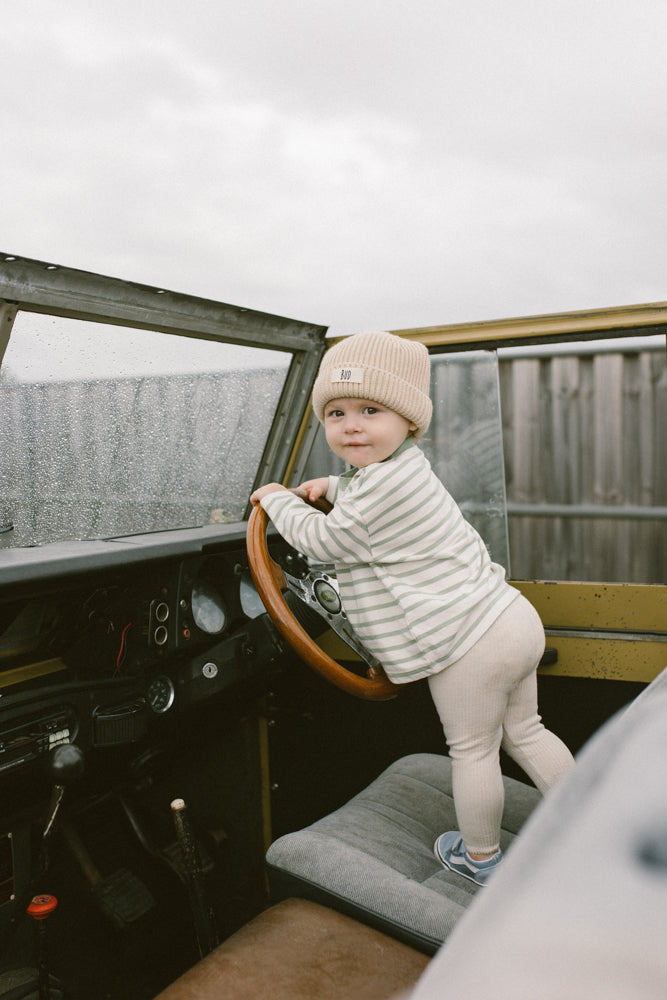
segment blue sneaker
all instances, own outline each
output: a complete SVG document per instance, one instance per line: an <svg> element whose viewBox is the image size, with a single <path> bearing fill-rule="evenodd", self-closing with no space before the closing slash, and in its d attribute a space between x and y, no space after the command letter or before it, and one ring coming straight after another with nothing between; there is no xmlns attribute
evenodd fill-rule
<svg viewBox="0 0 667 1000"><path fill-rule="evenodd" d="M481 886L486 884L490 876L504 859L501 851L488 860L484 861L478 861L471 858L468 854L459 831L451 831L442 834L436 841L434 847L434 853L437 859L448 869Z"/></svg>

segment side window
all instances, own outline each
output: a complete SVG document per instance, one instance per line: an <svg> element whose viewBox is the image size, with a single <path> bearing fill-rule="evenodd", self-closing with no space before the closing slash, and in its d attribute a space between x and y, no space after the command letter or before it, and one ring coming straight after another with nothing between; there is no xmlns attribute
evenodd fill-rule
<svg viewBox="0 0 667 1000"><path fill-rule="evenodd" d="M434 404L433 421L419 443L440 479L459 505L466 517L481 534L493 559L510 572L499 389L498 364L494 351L472 351L432 355L431 393ZM345 465L329 452L323 431L319 428L305 468L304 479L344 471Z"/></svg>
<svg viewBox="0 0 667 1000"><path fill-rule="evenodd" d="M436 474L458 504L467 520L480 532L494 561L502 565L510 575L510 563L499 386L498 359L495 351L473 351L432 355L431 394L434 406L432 423L422 442L422 446Z"/></svg>

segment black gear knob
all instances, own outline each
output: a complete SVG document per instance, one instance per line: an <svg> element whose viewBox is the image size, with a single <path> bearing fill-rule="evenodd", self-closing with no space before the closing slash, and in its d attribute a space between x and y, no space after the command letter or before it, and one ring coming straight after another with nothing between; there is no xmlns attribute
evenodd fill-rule
<svg viewBox="0 0 667 1000"><path fill-rule="evenodd" d="M77 779L82 775L85 767L85 759L82 750L74 744L62 744L55 747L48 756L48 767L50 776L54 784L64 786Z"/></svg>

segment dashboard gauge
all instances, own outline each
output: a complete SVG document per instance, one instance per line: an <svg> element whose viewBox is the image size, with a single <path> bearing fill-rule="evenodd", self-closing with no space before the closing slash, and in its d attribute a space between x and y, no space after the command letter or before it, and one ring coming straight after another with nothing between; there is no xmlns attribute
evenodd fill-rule
<svg viewBox="0 0 667 1000"><path fill-rule="evenodd" d="M150 709L157 714L162 714L168 711L174 702L175 692L173 684L169 677L161 675L151 681L146 695Z"/></svg>
<svg viewBox="0 0 667 1000"><path fill-rule="evenodd" d="M223 600L215 586L206 580L200 578L193 583L191 598L191 609L194 622L199 629L206 634L217 635L224 631L227 621L227 611Z"/></svg>

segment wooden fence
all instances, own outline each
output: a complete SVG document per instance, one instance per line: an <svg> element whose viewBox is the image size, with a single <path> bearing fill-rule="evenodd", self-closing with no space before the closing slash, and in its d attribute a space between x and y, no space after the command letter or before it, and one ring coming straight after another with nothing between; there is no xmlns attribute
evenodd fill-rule
<svg viewBox="0 0 667 1000"><path fill-rule="evenodd" d="M502 435L498 429L498 392L492 352L441 356L433 367L434 419L422 444L434 468L484 538L495 560L509 565L512 578L647 583L667 583L667 375L664 350L613 347L573 347L570 353L548 354L542 349L508 352L498 363ZM320 433L311 453L307 475L340 471ZM508 520L504 520L503 457ZM484 353L489 363L478 361Z"/></svg>
<svg viewBox="0 0 667 1000"><path fill-rule="evenodd" d="M512 576L517 579L599 580L619 582L660 583L667 582L667 373L664 350L626 349L595 353L589 350L554 356L519 356L499 362Z"/></svg>

